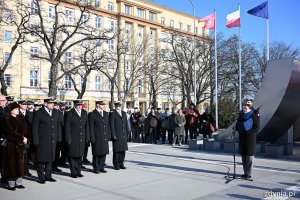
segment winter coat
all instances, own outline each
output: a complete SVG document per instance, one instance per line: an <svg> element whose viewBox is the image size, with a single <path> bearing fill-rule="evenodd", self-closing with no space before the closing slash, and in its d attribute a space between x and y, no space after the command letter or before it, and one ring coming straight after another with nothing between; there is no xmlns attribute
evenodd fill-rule
<svg viewBox="0 0 300 200"><path fill-rule="evenodd" d="M195 108L193 109L188 109L185 114L187 127L190 128L199 126L198 125L198 120L197 120L200 116L200 115L199 111Z"/></svg>
<svg viewBox="0 0 300 200"><path fill-rule="evenodd" d="M81 116L79 116L77 112L74 108L69 111L65 113L65 120L64 124L65 128L65 136L66 142L69 148L68 153L69 157L83 157L84 155L84 148L86 144L90 141L90 136L87 111L86 111L82 109L81 112Z"/></svg>
<svg viewBox="0 0 300 200"><path fill-rule="evenodd" d="M23 142L23 138L26 137L30 141L29 135L29 131L28 127L24 118L20 116L14 117L10 115L3 119L3 131L4 136L7 140L7 144L3 149L3 165L2 178L5 180L16 180L16 179L24 176L24 171L26 152Z"/></svg>
<svg viewBox="0 0 300 200"><path fill-rule="evenodd" d="M175 118L177 115L173 113L168 117L168 129L170 130L174 130L177 125L176 126Z"/></svg>
<svg viewBox="0 0 300 200"><path fill-rule="evenodd" d="M122 115L122 116L115 110L113 110L110 114L110 125L113 147L113 152L122 152L128 150L127 138L129 134L129 129L127 119L127 114L123 111L121 111Z"/></svg>
<svg viewBox="0 0 300 200"><path fill-rule="evenodd" d="M97 109L96 108L93 112L89 113L89 123L91 139L92 147L92 154L95 156L104 155L109 154L109 143L108 143L111 138L111 134L109 120L109 113L105 111L103 111L103 118Z"/></svg>
<svg viewBox="0 0 300 200"><path fill-rule="evenodd" d="M59 121L59 115L57 110L53 109L52 112L52 116L46 111L44 107L33 113L35 114L33 115L32 129L33 143L36 147L37 159L37 161L42 162L47 162L52 161L55 159L55 155L56 143L60 141L61 141L61 129Z"/></svg>
<svg viewBox="0 0 300 200"><path fill-rule="evenodd" d="M175 120L176 126L174 130L174 134L177 136L183 136L184 134L184 125L186 124L186 120L184 115L177 115L175 118Z"/></svg>
<svg viewBox="0 0 300 200"><path fill-rule="evenodd" d="M163 114L162 124L161 127L165 129L168 129L168 119L171 114L172 113L166 112Z"/></svg>
<svg viewBox="0 0 300 200"><path fill-rule="evenodd" d="M243 132L239 131L239 146L240 154L243 155L247 156L251 156L255 155L256 149L256 136L259 130L260 122L259 118L257 114L254 111L250 117L252 118L253 122L252 128L248 131ZM243 115L242 112L241 112L238 119L238 122L243 122L247 121L241 116Z"/></svg>

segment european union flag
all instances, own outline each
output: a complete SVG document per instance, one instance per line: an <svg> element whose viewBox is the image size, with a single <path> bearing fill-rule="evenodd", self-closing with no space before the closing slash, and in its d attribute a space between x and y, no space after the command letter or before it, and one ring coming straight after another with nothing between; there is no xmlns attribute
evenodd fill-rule
<svg viewBox="0 0 300 200"><path fill-rule="evenodd" d="M268 13L268 1L265 2L254 8L246 12L249 14L260 17L268 19L269 18Z"/></svg>

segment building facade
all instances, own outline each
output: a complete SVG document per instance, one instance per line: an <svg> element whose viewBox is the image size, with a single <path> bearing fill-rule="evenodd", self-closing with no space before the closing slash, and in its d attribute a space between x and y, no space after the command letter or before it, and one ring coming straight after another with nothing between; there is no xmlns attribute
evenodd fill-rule
<svg viewBox="0 0 300 200"><path fill-rule="evenodd" d="M126 107L140 107L144 112L149 106L148 82L143 71L137 71L145 65L145 54L152 55L155 49L165 48L162 40L167 36L169 31L174 31L192 38L195 34L198 39L205 39L208 33L202 30L203 24L197 22L194 30L194 16L178 11L144 0L85 0L77 1L67 0L63 1L45 0L40 1L39 5L33 0L23 0L22 2L31 15L27 26L39 30L42 17L44 26L48 26L45 30L49 31L48 35L50 40L54 30L53 23L56 19L56 15L60 15L59 24L75 24L79 21L85 20L80 26L92 27L99 35L106 31L112 31L105 36L114 35L113 39L102 40L96 52L86 54L90 57L100 57L102 53L111 54L111 59L106 59L101 62L102 70L91 70L87 76L86 89L82 99L87 101L90 110L94 107L94 100L101 99L109 103L111 96L111 80L117 69L116 84L114 94L115 100L119 99L124 102ZM20 99L30 99L37 100L47 97L51 80L51 63L47 58L49 49L45 42L40 41L39 34L36 30L26 33L27 41L19 45L10 62L8 67L5 71L5 78L8 94ZM82 63L84 55L83 41L69 48L65 48L60 57L57 83L57 99L70 101L78 97L75 86L80 89L84 81L84 76L87 72ZM14 26L3 24L1 28L1 51L4 63L7 58L16 39L16 30ZM160 93L157 98L159 108L171 107L172 101L182 99L179 92L171 94ZM75 34L70 40L63 40L73 32L63 29L61 36L57 37L57 43L66 41L65 47L81 39L81 35ZM123 54L117 54L117 49L120 48L120 43L127 45ZM5 1L11 11L17 8L13 1ZM65 73L69 67L78 67L78 70L71 74ZM133 53L136 49L147 43L147 47L144 46L140 53ZM56 46L58 52L62 44ZM84 12L79 8L86 8Z"/></svg>

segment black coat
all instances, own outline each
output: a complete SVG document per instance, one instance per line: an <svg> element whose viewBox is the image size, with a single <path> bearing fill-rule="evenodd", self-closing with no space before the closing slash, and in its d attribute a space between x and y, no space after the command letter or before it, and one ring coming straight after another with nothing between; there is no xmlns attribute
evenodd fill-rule
<svg viewBox="0 0 300 200"><path fill-rule="evenodd" d="M11 179L16 179L24 176L24 171L25 161L24 157L25 151L23 143L23 137L27 137L29 141L28 127L26 122L24 118L18 115L17 117L10 116L3 118L3 127L5 138L7 139L7 143L5 148L3 148L3 165L2 178L6 180Z"/></svg>
<svg viewBox="0 0 300 200"><path fill-rule="evenodd" d="M65 120L64 124L65 128L65 138L69 148L68 155L71 157L83 157L84 155L84 150L85 144L89 142L90 138L89 126L88 121L88 115L86 111L85 110L81 110L81 115L80 117L74 107L73 109L72 109L68 112L65 113Z"/></svg>
<svg viewBox="0 0 300 200"><path fill-rule="evenodd" d="M50 116L48 112L44 108L40 108L38 111L34 112L33 120L32 125L32 131L33 143L36 147L37 155L37 161L42 162L46 162L53 161L55 158L55 154L56 144L57 142L61 141L61 129L59 121L58 111L54 109L52 111L52 116Z"/></svg>
<svg viewBox="0 0 300 200"><path fill-rule="evenodd" d="M122 116L115 110L113 110L110 114L110 124L111 132L113 143L113 152L122 152L128 150L127 139L128 134L129 136L129 129L127 120L127 116L125 112L124 111L120 111L122 112Z"/></svg>
<svg viewBox="0 0 300 200"><path fill-rule="evenodd" d="M32 131L31 133L32 128L33 114L33 112L31 112L27 110L26 109L25 116L24 116L22 112L20 112L20 116L24 117L25 121L26 121L27 125L29 128L29 135L32 140ZM29 142L32 143L32 141Z"/></svg>
<svg viewBox="0 0 300 200"><path fill-rule="evenodd" d="M91 137L92 147L92 154L95 156L109 154L109 145L108 143L111 138L110 126L109 121L109 113L104 111L103 112L103 118L97 109L96 108L93 112L89 113L89 124Z"/></svg>
<svg viewBox="0 0 300 200"><path fill-rule="evenodd" d="M253 124L252 128L248 131L244 132L239 132L239 144L240 154L243 155L247 156L251 156L255 155L256 149L256 136L259 130L260 122L258 115L254 112L251 116L252 120L253 120ZM240 113L239 117L238 122L243 122L246 120L241 117L242 113Z"/></svg>

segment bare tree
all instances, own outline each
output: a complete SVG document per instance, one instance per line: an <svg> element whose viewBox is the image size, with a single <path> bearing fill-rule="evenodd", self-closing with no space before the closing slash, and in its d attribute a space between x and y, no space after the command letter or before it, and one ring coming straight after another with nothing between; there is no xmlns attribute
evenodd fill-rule
<svg viewBox="0 0 300 200"><path fill-rule="evenodd" d="M26 42L26 34L28 33L25 28L29 22L30 18L30 13L22 3L21 1L17 0L13 2L13 6L17 7L16 8L15 11L11 10L4 2L5 1L1 1L0 8L0 26L4 25L7 27L12 29L13 31L11 32L12 38L10 38L12 42L11 45L10 50L5 53L9 55L8 56L1 54L3 55L2 60L0 64L0 74L1 92L3 95L7 95L7 86L5 82L5 78L4 75L6 70L9 66L11 62L13 56L16 51L20 45Z"/></svg>
<svg viewBox="0 0 300 200"><path fill-rule="evenodd" d="M49 6L49 13L44 11L45 9L40 0L33 0L31 6L31 12L37 16L34 24L27 28L36 35L36 39L44 45L46 53L41 53L36 57L44 60L50 63L50 75L51 79L49 85L49 91L48 95L51 96L56 97L58 86L55 84L64 76L59 76L59 71L67 71L62 69L65 65L61 65L62 59L68 51L85 41L102 40L109 40L112 36L111 31L93 26L91 22L92 15L90 11L92 7L87 1L79 0L68 2L76 6L76 10L62 10L62 7L66 2L62 0L56 0L54 5Z"/></svg>

